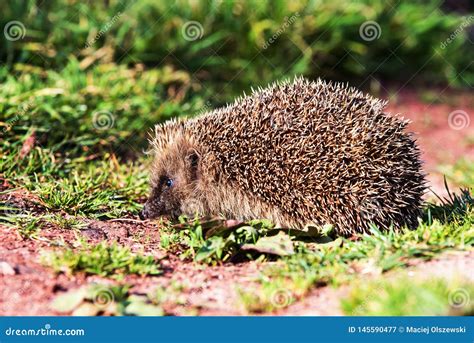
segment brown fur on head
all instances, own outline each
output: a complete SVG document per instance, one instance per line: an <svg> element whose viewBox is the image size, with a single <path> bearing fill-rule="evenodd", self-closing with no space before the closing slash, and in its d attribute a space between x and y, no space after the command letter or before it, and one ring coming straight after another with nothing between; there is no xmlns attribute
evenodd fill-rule
<svg viewBox="0 0 474 343"><path fill-rule="evenodd" d="M155 156L152 167L152 171L150 180L151 186L151 194L144 207L140 217L150 219L162 216L168 216L172 218L176 218L182 214L193 216L197 213L202 213L204 209L204 203L200 196L199 185L199 180L201 175L200 160L200 155L191 136L186 134L183 123L178 121L172 121L155 128L155 138L153 142Z"/></svg>
<svg viewBox="0 0 474 343"><path fill-rule="evenodd" d="M151 193L140 215L141 219L151 219L163 216L175 219L181 215L192 217L196 215L222 216L241 220L246 220L254 218L268 218L277 223L287 223L278 209L271 208L233 185L227 183L219 164L213 153L197 142L195 137L196 133L182 121L172 120L160 125L156 126L154 137L152 141L154 157L151 170L150 183Z"/></svg>

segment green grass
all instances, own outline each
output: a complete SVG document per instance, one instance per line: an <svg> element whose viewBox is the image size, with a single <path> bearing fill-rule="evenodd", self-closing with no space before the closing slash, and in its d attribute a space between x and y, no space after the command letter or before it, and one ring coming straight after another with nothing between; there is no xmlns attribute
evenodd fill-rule
<svg viewBox="0 0 474 343"><path fill-rule="evenodd" d="M19 235L24 239L37 239L41 236L39 234L43 228L48 227L55 229L58 228L69 230L76 230L78 231L87 226L82 217L74 217L70 216L66 217L59 213L47 213L39 214L23 210L12 205L4 208L9 212L4 212L0 216L0 223L16 229ZM1 207L0 211L4 209Z"/></svg>
<svg viewBox="0 0 474 343"><path fill-rule="evenodd" d="M53 214L41 217L41 219L45 219L48 223L52 224L54 227L58 227L62 229L73 230L80 230L86 227L87 225L84 221L80 220L83 218L73 217L71 216L65 217L59 214Z"/></svg>
<svg viewBox="0 0 474 343"><path fill-rule="evenodd" d="M100 218L116 218L128 213L136 213L142 207L136 201L146 196L148 185L144 164L119 165L103 161L82 166L78 166L79 170L72 170L68 176L63 178L45 177L37 177L25 186L39 197L48 209L54 211L63 211L71 215L79 215Z"/></svg>
<svg viewBox="0 0 474 343"><path fill-rule="evenodd" d="M22 66L13 75L6 69L0 70L0 128L2 136L0 143L0 177L7 180L13 186L25 188L38 197L47 210L94 218L110 218L136 213L148 191L147 161L143 158L152 126L172 116L196 113L204 104L202 98L195 96L186 100L169 95L170 89L186 91L190 86L189 78L183 73L177 73L167 68L142 71L112 64L95 66L86 71L82 70L77 61L73 60L62 71L58 71ZM100 119L95 118L96 113L105 113L105 127L101 127ZM32 143L25 153L25 142ZM107 121L109 113L111 121Z"/></svg>
<svg viewBox="0 0 474 343"><path fill-rule="evenodd" d="M122 247L115 243L109 244L105 241L95 245L90 245L83 242L77 247L54 251L44 252L42 259L44 264L51 267L57 272L64 272L68 274L79 272L103 276L119 277L130 274L145 275L157 275L161 274L160 268L153 256L148 256L132 253L129 247Z"/></svg>
<svg viewBox="0 0 474 343"><path fill-rule="evenodd" d="M466 315L474 315L474 284L456 280L436 279L419 280L403 276L393 278L374 280L358 280L351 288L349 295L341 301L343 311L346 315L399 316L409 315L414 316Z"/></svg>
<svg viewBox="0 0 474 343"><path fill-rule="evenodd" d="M373 227L370 234L360 235L358 240L339 238L324 244L318 243L300 243L296 245L296 253L283 258L276 264L266 269L257 282L259 286L250 290L241 290L241 303L250 312L257 312L274 310L288 305L293 301L304 296L312 287L320 285L331 285L336 287L340 285L357 279L360 273L376 276L392 270L402 269L415 259L421 259L428 260L438 255L451 250L472 250L474 246L474 203L470 195L466 194L464 199L457 198L458 202L436 207L434 213L440 214L444 213L440 208L446 206L457 207L453 212L455 216L435 218L431 215L427 215L427 222L421 222L416 230L409 230L381 232ZM290 301L284 301L284 306L273 298L283 290Z"/></svg>
<svg viewBox="0 0 474 343"><path fill-rule="evenodd" d="M6 176L14 176L20 173L30 175L35 172L49 172L54 173L67 172L75 162L80 163L89 160L107 157L106 152L124 157L135 157L143 154L148 136L153 125L172 116L196 113L205 103L198 95L186 100L168 95L171 88L185 92L191 86L189 78L183 73L177 73L166 68L141 71L111 64L96 66L86 71L82 70L76 60L72 60L62 71L46 70L24 66L17 66L18 70L13 72L4 67L0 67L0 81L3 85L0 89L0 128L3 138L0 144L0 165ZM28 154L28 159L18 157L22 144L34 131L36 148Z"/></svg>
<svg viewBox="0 0 474 343"><path fill-rule="evenodd" d="M33 172L30 176L18 173L9 180L12 184L21 186L39 199L39 205L50 213L66 213L70 215L100 219L109 218L114 218L138 213L142 206L139 202L146 198L148 190L147 165L143 160L127 164L119 164L114 157L110 162L98 161L69 164L67 172L59 174L47 169L44 173ZM45 164L44 168L48 168Z"/></svg>
<svg viewBox="0 0 474 343"><path fill-rule="evenodd" d="M211 0L194 2L189 0L167 1L163 0L113 1L89 4L56 0L41 3L31 0L0 4L2 28L11 20L21 21L26 27L25 38L13 42L0 35L0 42L4 48L0 53L0 61L10 65L17 62L60 69L65 67L72 56L81 62L81 66L86 70L92 64L114 61L126 64L164 65L186 70L199 82L199 86L214 89L215 97L226 100L236 90L249 89L249 85L260 85L289 74L304 74L311 77L322 76L339 79L358 78L362 80L371 75L394 80L417 74L418 78L433 82L448 81L454 84L472 85L473 73L469 58L470 46L466 33L457 34L452 43L441 45L462 25L468 23L468 16L442 10L438 0L418 2L364 0L348 4L342 0L316 2L307 0L292 1L232 0L225 1ZM376 21L380 28L380 33L376 39L369 41L362 40L359 30L365 21ZM187 21L199 21L202 37L188 41L183 33ZM394 56L390 51L399 46Z"/></svg>
<svg viewBox="0 0 474 343"><path fill-rule="evenodd" d="M474 184L474 159L462 158L453 165L444 165L439 168L440 172L443 173L450 182L460 187L472 187Z"/></svg>
<svg viewBox="0 0 474 343"><path fill-rule="evenodd" d="M0 222L3 221L7 225L16 228L19 235L24 239L37 239L39 231L40 231L44 224L42 221L42 218L37 218L31 215L27 214L22 214L18 215L11 215L0 217Z"/></svg>

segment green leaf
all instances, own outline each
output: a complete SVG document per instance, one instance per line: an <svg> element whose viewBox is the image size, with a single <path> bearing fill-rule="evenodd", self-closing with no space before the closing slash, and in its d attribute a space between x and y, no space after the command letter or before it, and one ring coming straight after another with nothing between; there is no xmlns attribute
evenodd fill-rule
<svg viewBox="0 0 474 343"><path fill-rule="evenodd" d="M52 302L51 307L55 310L59 312L71 312L82 303L85 298L87 291L85 288L81 287L81 288L67 292L56 297Z"/></svg>
<svg viewBox="0 0 474 343"><path fill-rule="evenodd" d="M224 247L225 247L225 243L223 238L219 236L214 236L205 241L203 246L199 249L196 255L195 260L199 262L207 259L213 256L213 255L217 255L221 254Z"/></svg>
<svg viewBox="0 0 474 343"><path fill-rule="evenodd" d="M93 304L91 303L83 303L71 314L74 316L96 316L100 311L100 309Z"/></svg>
<svg viewBox="0 0 474 343"><path fill-rule="evenodd" d="M161 307L150 304L147 303L142 300L137 300L133 301L126 307L125 312L127 315L146 316L162 316L164 313Z"/></svg>
<svg viewBox="0 0 474 343"><path fill-rule="evenodd" d="M245 244L242 246L242 250L252 250L257 251L263 253L276 255L281 256L286 256L294 254L294 248L293 243L289 235L282 231L280 231L277 235L273 236L259 238L255 244Z"/></svg>

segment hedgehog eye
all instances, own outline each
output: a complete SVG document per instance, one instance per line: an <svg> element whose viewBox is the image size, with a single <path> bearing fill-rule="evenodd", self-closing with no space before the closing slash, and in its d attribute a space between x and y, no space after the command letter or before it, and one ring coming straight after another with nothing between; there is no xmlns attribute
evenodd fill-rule
<svg viewBox="0 0 474 343"><path fill-rule="evenodd" d="M165 180L165 185L169 188L173 186L174 182L172 179L168 178Z"/></svg>

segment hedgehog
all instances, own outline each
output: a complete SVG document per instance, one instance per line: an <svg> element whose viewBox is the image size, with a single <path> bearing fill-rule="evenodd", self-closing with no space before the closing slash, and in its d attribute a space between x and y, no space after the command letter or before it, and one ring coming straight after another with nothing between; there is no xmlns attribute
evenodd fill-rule
<svg viewBox="0 0 474 343"><path fill-rule="evenodd" d="M143 220L164 216L174 220L181 215L217 216L242 221L254 219L269 219L279 228L306 230L311 227L322 228L331 225L337 235L347 236L359 233L369 233L373 224L382 230L416 227L421 213L422 199L426 187L419 150L413 135L405 130L409 121L398 115L392 116L384 112L387 103L341 83L327 82L320 79L312 82L300 77L290 81L276 83L265 89L259 89L227 106L190 119L174 119L156 126L151 141L153 156L150 179L151 193L140 215Z"/></svg>

